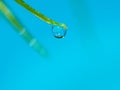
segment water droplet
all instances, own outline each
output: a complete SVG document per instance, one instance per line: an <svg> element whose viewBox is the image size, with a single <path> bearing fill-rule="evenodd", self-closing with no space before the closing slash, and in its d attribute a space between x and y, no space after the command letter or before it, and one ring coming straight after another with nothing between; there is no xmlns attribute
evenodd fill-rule
<svg viewBox="0 0 120 90"><path fill-rule="evenodd" d="M53 36L59 39L62 38L64 38L66 34L67 30L66 31L63 27L57 26L52 26L52 30Z"/></svg>

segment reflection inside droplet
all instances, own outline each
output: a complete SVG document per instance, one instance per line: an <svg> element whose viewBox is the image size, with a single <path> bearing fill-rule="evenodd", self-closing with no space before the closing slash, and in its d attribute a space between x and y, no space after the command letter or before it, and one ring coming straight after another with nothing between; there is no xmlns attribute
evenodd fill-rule
<svg viewBox="0 0 120 90"><path fill-rule="evenodd" d="M63 27L57 26L52 26L52 30L53 36L59 39L62 38L64 38L66 34L67 30L66 31Z"/></svg>

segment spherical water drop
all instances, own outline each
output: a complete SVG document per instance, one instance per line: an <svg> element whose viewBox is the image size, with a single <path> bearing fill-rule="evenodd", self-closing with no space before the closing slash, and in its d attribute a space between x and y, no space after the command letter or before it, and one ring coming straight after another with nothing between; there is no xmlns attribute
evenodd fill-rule
<svg viewBox="0 0 120 90"><path fill-rule="evenodd" d="M66 34L67 30L66 31L63 27L57 26L52 26L52 30L53 36L59 39L62 38L64 38Z"/></svg>

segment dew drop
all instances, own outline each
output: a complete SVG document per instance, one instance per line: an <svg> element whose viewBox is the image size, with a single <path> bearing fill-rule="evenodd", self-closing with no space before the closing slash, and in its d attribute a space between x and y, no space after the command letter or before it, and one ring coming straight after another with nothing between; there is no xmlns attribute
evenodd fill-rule
<svg viewBox="0 0 120 90"><path fill-rule="evenodd" d="M52 26L52 32L54 37L60 39L60 38L64 38L66 34L67 30L66 31L63 27L57 26Z"/></svg>

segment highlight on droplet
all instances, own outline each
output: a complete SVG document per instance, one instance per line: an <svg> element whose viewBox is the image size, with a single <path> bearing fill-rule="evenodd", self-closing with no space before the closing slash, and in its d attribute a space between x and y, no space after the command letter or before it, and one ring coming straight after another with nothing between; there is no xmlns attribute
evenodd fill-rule
<svg viewBox="0 0 120 90"><path fill-rule="evenodd" d="M67 30L60 26L58 26L52 25L52 32L54 37L60 39L65 37L67 32Z"/></svg>

